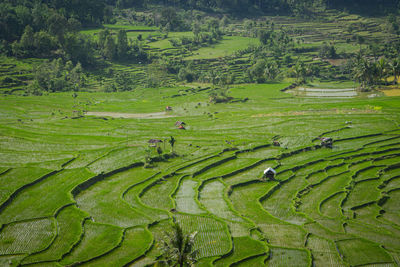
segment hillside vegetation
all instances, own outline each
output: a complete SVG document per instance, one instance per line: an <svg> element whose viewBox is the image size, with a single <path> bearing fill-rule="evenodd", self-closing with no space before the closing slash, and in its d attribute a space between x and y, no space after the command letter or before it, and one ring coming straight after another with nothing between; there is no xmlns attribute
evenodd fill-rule
<svg viewBox="0 0 400 267"><path fill-rule="evenodd" d="M180 226L184 235L192 234L195 266L400 266L400 97L398 83L400 73L398 1L268 1L134 1L124 0L90 1L7 1L0 4L0 266L159 266L170 255L164 250L169 236ZM276 170L274 177L264 177L267 167Z"/></svg>

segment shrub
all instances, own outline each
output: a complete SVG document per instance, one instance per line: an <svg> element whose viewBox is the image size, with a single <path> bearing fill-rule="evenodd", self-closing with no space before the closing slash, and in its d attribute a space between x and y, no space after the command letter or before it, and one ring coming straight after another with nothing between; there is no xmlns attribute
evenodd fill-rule
<svg viewBox="0 0 400 267"><path fill-rule="evenodd" d="M64 91L79 91L81 87L85 86L85 81L86 79L81 66L79 63L75 66L70 62L64 63L62 59L57 59L59 60L46 61L34 69L34 81L31 86L30 91L33 92L40 90L51 92Z"/></svg>
<svg viewBox="0 0 400 267"><path fill-rule="evenodd" d="M333 59L338 57L335 47L333 45L329 45L326 43L325 43L320 47L319 52L319 56L320 58L329 59Z"/></svg>
<svg viewBox="0 0 400 267"><path fill-rule="evenodd" d="M189 82L189 83L194 81L195 79L195 73L193 71L189 70L186 68L181 68L179 71L178 75L178 79L182 81L187 80L185 81Z"/></svg>
<svg viewBox="0 0 400 267"><path fill-rule="evenodd" d="M231 101L233 98L227 94L228 92L228 88L215 88L209 95L209 100L210 102L215 104L218 103L225 103Z"/></svg>

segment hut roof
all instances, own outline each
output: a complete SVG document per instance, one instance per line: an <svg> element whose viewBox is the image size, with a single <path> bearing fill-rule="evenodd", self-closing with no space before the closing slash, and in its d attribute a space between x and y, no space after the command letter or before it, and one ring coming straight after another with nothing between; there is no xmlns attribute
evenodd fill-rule
<svg viewBox="0 0 400 267"><path fill-rule="evenodd" d="M276 172L273 168L270 167L264 170L264 174L267 174L268 172L272 172L275 176Z"/></svg>
<svg viewBox="0 0 400 267"><path fill-rule="evenodd" d="M151 139L147 142L151 144L160 143L164 141L157 139L156 139Z"/></svg>
<svg viewBox="0 0 400 267"><path fill-rule="evenodd" d="M175 126L186 125L186 123L182 121L177 121L175 124Z"/></svg>

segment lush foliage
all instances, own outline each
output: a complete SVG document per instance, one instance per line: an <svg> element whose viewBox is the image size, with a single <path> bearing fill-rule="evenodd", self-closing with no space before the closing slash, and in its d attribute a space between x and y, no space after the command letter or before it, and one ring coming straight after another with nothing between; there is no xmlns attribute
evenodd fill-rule
<svg viewBox="0 0 400 267"><path fill-rule="evenodd" d="M83 70L79 62L75 67L71 61L69 61L64 65L62 59L57 59L59 60L47 61L38 66L34 71L34 81L30 88L34 94L40 94L41 90L49 92L66 91L80 91L81 87L84 87L85 83L85 75L83 74Z"/></svg>
<svg viewBox="0 0 400 267"><path fill-rule="evenodd" d="M400 258L399 212L400 190L400 112L399 92L400 60L399 21L395 1L387 0L382 7L372 1L263 0L155 1L150 0L64 1L7 1L0 3L1 44L0 76L0 265L23 266L149 266L158 265L174 266L395 266ZM373 12L394 13L386 17L360 16L362 3ZM262 175L267 168L273 168L277 174L268 178Z"/></svg>
<svg viewBox="0 0 400 267"><path fill-rule="evenodd" d="M196 232L189 234L184 234L182 229L178 223L174 223L171 232L165 233L164 238L159 242L161 243L162 259L159 261L166 266L191 266L195 263L196 257L196 251L193 249L196 235L198 234Z"/></svg>

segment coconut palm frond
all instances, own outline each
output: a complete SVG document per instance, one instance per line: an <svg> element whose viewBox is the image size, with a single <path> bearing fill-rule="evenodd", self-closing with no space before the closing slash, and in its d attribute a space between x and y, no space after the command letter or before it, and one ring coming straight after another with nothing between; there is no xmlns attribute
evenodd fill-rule
<svg viewBox="0 0 400 267"><path fill-rule="evenodd" d="M193 266L196 261L196 257L199 251L193 249L197 232L194 232L190 234L184 234L182 228L175 221L172 231L164 234L163 239L159 241L160 243L160 249L162 254L158 262L170 266Z"/></svg>

